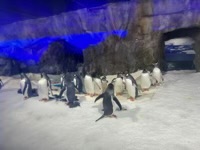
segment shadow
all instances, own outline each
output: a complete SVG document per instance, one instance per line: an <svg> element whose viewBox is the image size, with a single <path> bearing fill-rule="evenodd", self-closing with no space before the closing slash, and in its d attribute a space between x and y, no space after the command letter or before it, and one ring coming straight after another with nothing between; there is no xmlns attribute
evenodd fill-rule
<svg viewBox="0 0 200 150"><path fill-rule="evenodd" d="M137 114L139 113L140 109L141 108L137 107L133 109L128 109L128 107L124 105L122 105L122 110L119 110L119 108L116 108L116 110L114 110L114 114L117 115L118 118L130 118L134 121L132 122L136 122L138 120L137 118ZM103 108L102 103L100 103L91 107L93 108L97 108L99 113L102 114L103 114Z"/></svg>
<svg viewBox="0 0 200 150"><path fill-rule="evenodd" d="M137 107L136 108L128 110L129 109L120 111L118 109L117 113L118 112L117 114L118 118L130 118L134 121L132 122L136 122L138 120L137 115L139 113L140 109L141 108ZM122 107L124 107L123 105Z"/></svg>
<svg viewBox="0 0 200 150"><path fill-rule="evenodd" d="M81 102L86 101L86 99L85 95L75 95L77 96L80 103L83 103Z"/></svg>

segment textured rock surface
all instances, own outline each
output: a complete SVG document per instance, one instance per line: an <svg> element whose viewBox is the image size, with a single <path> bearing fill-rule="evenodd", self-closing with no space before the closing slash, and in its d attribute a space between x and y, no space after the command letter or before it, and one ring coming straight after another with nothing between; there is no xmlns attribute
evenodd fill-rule
<svg viewBox="0 0 200 150"><path fill-rule="evenodd" d="M136 3L137 9L134 9L135 18L128 29L128 37L124 39L117 39L113 41L111 37L106 41L100 45L95 48L89 48L85 51L86 65L90 65L90 69L94 70L95 66L102 66L103 73L115 73L121 71L127 70L132 71L139 69L147 68L154 62L158 62L161 64L163 64L164 47L163 34L170 31L174 31L178 29L194 27L200 27L200 1L196 0L181 0L177 1L171 0L144 0ZM200 47L198 38L200 34L200 32L195 33L190 31L187 33L183 32L182 36L187 36L191 37L196 41L195 50L197 54L195 61L197 71L200 70L199 60L200 50L199 52ZM110 53L105 53L99 56L99 52L98 52L101 47L105 51L110 51ZM98 55L100 60L102 64L98 63L95 59ZM104 47L100 46L104 44Z"/></svg>
<svg viewBox="0 0 200 150"><path fill-rule="evenodd" d="M114 36L110 36L103 42L95 46L88 47L84 52L84 61L86 69L91 71L100 70L99 72L106 73L104 74L114 73L127 70L132 71L139 69L146 68L154 62L158 61L162 64L163 54L163 34L170 31L174 31L181 28L200 27L200 0L131 0L130 1L104 5L100 7L88 9L82 9L45 18L41 18L33 20L29 20L18 22L5 26L0 26L0 40L26 39L30 40L36 38L51 36L60 36L72 34L82 34L88 33L91 37L93 32L109 32L115 30L127 30L128 34L126 38L121 38ZM196 43L195 49L198 54L196 58L199 58L199 53L200 45ZM197 39L199 33L190 36L199 43L198 37ZM200 67L198 59L196 59L195 62L197 70L199 71ZM41 55L43 50L38 50Z"/></svg>
<svg viewBox="0 0 200 150"><path fill-rule="evenodd" d="M15 61L11 59L5 58L1 58L0 56L0 69L1 67L0 71L0 75L10 75L19 73L20 69L19 68L19 64Z"/></svg>
<svg viewBox="0 0 200 150"><path fill-rule="evenodd" d="M126 29L128 24L130 20L133 16L133 9L131 4L134 2L127 2L113 3L101 6L98 8L82 9L61 14L49 17L29 20L14 23L0 27L0 39L1 41L9 39L30 39L49 36L59 36L71 34L91 33L94 32L110 31L122 29Z"/></svg>
<svg viewBox="0 0 200 150"><path fill-rule="evenodd" d="M67 42L64 40L58 40L52 43L51 43L48 49L44 54L41 59L40 64L40 70L50 74L59 74L65 72L72 72L77 71L77 66L79 63L83 63L82 53L75 47L71 45Z"/></svg>

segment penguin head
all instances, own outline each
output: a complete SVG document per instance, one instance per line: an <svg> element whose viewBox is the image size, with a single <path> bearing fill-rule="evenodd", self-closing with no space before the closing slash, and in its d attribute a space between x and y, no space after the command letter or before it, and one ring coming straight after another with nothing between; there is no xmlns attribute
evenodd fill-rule
<svg viewBox="0 0 200 150"><path fill-rule="evenodd" d="M71 74L66 74L65 79L66 83L72 82L73 78Z"/></svg>
<svg viewBox="0 0 200 150"><path fill-rule="evenodd" d="M27 76L24 72L20 73L22 74L23 78L29 78Z"/></svg>
<svg viewBox="0 0 200 150"><path fill-rule="evenodd" d="M43 73L40 73L41 78L43 78Z"/></svg>
<svg viewBox="0 0 200 150"><path fill-rule="evenodd" d="M42 72L42 76L47 79L47 74L44 72Z"/></svg>
<svg viewBox="0 0 200 150"><path fill-rule="evenodd" d="M109 94L110 95L114 95L114 85L111 83L109 83L107 87L107 90L106 90Z"/></svg>
<svg viewBox="0 0 200 150"><path fill-rule="evenodd" d="M20 78L23 79L24 77L23 73L20 73Z"/></svg>
<svg viewBox="0 0 200 150"><path fill-rule="evenodd" d="M154 63L153 64L154 67L158 67L158 62Z"/></svg>
<svg viewBox="0 0 200 150"><path fill-rule="evenodd" d="M143 73L147 73L149 71L147 69L143 69Z"/></svg>
<svg viewBox="0 0 200 150"><path fill-rule="evenodd" d="M121 75L118 71L117 76L117 77L121 77Z"/></svg>
<svg viewBox="0 0 200 150"><path fill-rule="evenodd" d="M106 80L106 76L104 76L100 79L102 80Z"/></svg>

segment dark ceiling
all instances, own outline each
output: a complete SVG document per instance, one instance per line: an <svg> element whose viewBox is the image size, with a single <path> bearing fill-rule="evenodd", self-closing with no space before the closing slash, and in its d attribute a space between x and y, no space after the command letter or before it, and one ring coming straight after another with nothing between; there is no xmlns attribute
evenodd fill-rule
<svg viewBox="0 0 200 150"><path fill-rule="evenodd" d="M50 16L64 12L75 10L83 8L87 8L96 7L107 3L125 1L130 1L128 0L0 0L0 25L3 25L15 22L29 19L33 19L37 18Z"/></svg>

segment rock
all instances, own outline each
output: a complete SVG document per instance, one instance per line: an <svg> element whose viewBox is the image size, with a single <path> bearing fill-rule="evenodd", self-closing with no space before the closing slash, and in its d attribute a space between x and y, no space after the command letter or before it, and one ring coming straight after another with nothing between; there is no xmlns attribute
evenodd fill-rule
<svg viewBox="0 0 200 150"><path fill-rule="evenodd" d="M28 53L31 57L35 55L39 57L43 56L42 60L49 60L42 62L42 69L50 73L59 73L65 70L70 71L74 71L76 65L79 61L70 56L70 59L66 59L69 55L65 57L61 58L63 56L62 52L54 53L54 50L43 53L48 47L48 43L53 42L43 37L59 37L67 35L72 38L77 34L91 37L100 38L102 42L96 45L92 45L84 49L84 65L87 70L91 71L100 70L100 72L107 74L114 74L118 72L127 70L132 71L148 67L153 62L158 62L162 64L164 57L164 35L166 33L180 29L194 28L195 27L200 28L200 15L199 10L200 4L200 0L181 0L177 1L173 0L132 0L130 1L115 3L108 3L97 8L83 9L64 13L53 16L43 18L27 20L14 23L0 27L0 40L3 41L19 39L26 39L25 41L29 43L26 50L24 45L18 41L18 47L13 44L7 48L5 47L1 48L3 52L4 57L14 56L18 56L19 48L22 53ZM195 45L196 57L195 62L196 70L200 72L199 51L200 47L198 37L200 33L198 30L195 35L184 32L183 36L187 35L195 40ZM115 31L127 31L128 35L124 38L115 35ZM27 66L25 70L34 71L38 71L37 63L33 63L32 67ZM10 67L9 63L0 71L9 73ZM32 39L40 39L35 43L30 43ZM101 33L108 33L108 37ZM79 43L88 41L80 41ZM28 62L22 62L26 64ZM190 30L189 32L194 33ZM82 59L80 55L80 60Z"/></svg>

